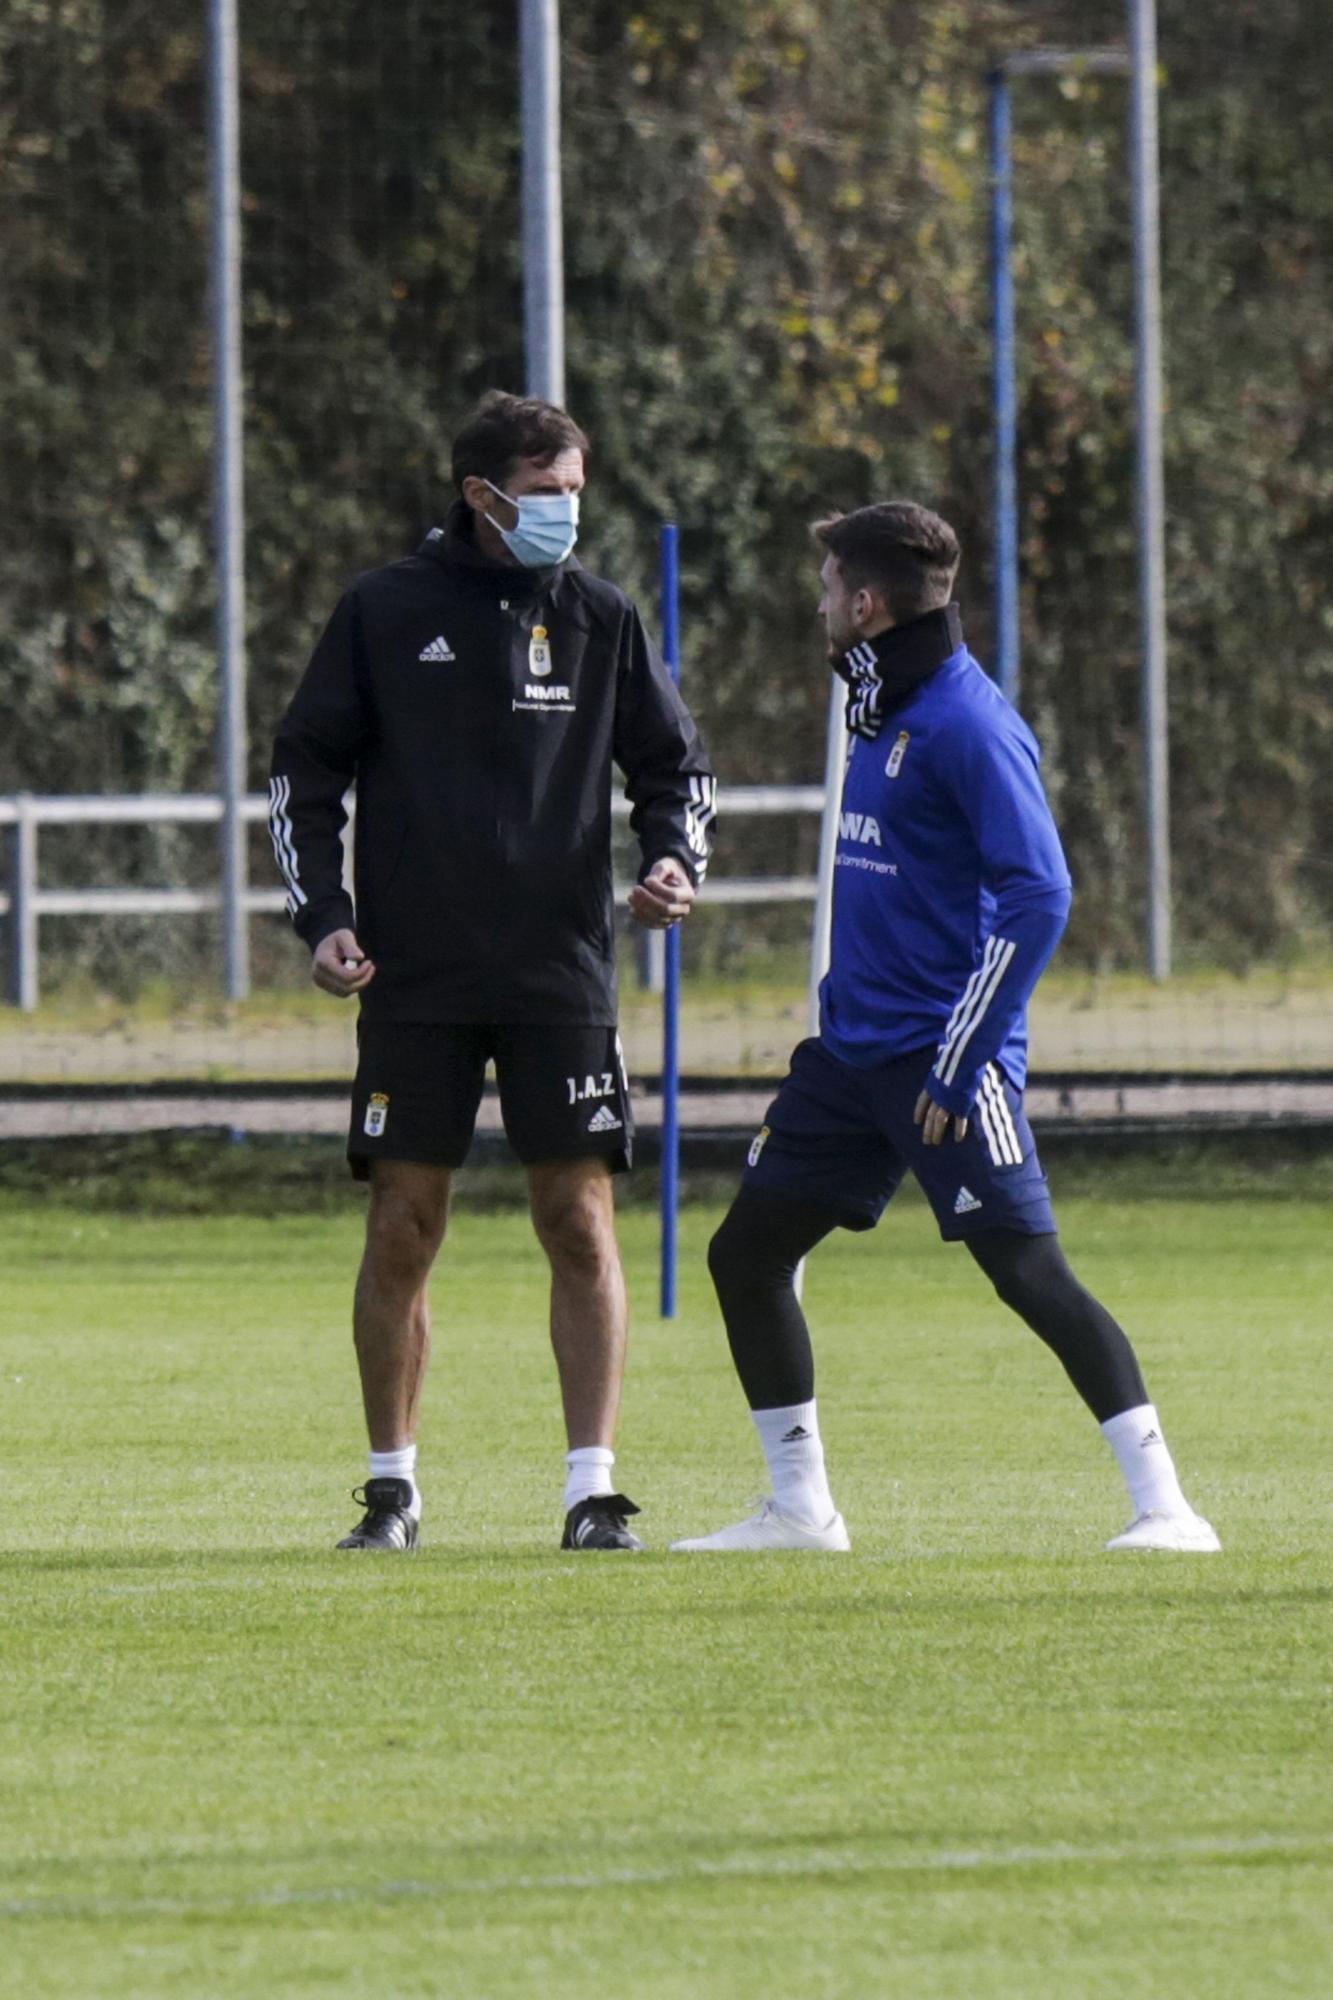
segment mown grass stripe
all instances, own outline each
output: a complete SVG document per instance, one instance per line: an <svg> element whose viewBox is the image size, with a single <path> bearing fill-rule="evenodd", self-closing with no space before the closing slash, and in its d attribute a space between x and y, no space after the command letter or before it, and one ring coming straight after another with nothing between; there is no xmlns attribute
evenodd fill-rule
<svg viewBox="0 0 1333 2000"><path fill-rule="evenodd" d="M1233 1839L1202 1837L1144 1846L1055 1844L989 1849L976 1848L879 1857L816 1850L808 1855L770 1858L741 1854L720 1859L698 1859L671 1866L427 1881L409 1879L376 1884L264 1890L238 1897L22 1898L0 1902L0 1918L82 1920L104 1917L229 1915L250 1910L478 1896L581 1892L677 1885L718 1879L791 1880L888 1875L943 1874L1053 1867L1145 1866L1274 1858L1319 1858L1333 1850L1332 1833L1264 1834Z"/></svg>

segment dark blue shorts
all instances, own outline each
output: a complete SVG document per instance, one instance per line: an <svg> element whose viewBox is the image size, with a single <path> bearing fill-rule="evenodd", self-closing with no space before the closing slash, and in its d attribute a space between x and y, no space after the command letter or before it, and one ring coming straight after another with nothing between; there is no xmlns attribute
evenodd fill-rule
<svg viewBox="0 0 1333 2000"><path fill-rule="evenodd" d="M937 1050L932 1046L873 1068L853 1067L834 1058L817 1038L797 1046L790 1069L749 1152L743 1183L756 1191L783 1194L830 1210L844 1228L862 1230L874 1227L909 1169L926 1193L945 1240L959 1240L998 1227L1035 1235L1056 1232L1048 1188L1021 1098L994 1064L987 1066L965 1139L927 1147L912 1114Z"/></svg>

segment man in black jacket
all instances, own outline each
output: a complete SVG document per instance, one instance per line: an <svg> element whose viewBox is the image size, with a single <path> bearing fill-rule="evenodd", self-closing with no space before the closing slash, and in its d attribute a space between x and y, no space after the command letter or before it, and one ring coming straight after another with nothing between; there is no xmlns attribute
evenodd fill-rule
<svg viewBox="0 0 1333 2000"><path fill-rule="evenodd" d="M427 1279L446 1227L452 1173L468 1152L488 1059L494 1059L506 1131L527 1171L532 1221L551 1265L551 1328L568 1436L563 1548L639 1549L627 1519L637 1511L610 1478L626 1338L625 1290L615 1238L611 1172L629 1165L632 1121L616 1023L611 836L612 762L624 772L643 864L628 905L641 924L664 929L686 916L708 862L716 785L696 729L629 599L573 559L588 441L563 410L493 391L457 436L451 457L460 498L414 556L361 576L339 603L277 733L270 788L272 836L296 930L312 950L315 983L361 1004L349 1150L353 1173L371 1182L367 1240L355 1297L355 1341L371 1449L362 1520L340 1548L411 1549L417 1538L416 1417L430 1343ZM355 905L343 885L344 794L356 783Z"/></svg>

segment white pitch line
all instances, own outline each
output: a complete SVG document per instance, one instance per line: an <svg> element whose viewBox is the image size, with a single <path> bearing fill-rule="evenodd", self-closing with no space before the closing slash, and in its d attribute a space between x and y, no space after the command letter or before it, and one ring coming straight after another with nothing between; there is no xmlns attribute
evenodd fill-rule
<svg viewBox="0 0 1333 2000"><path fill-rule="evenodd" d="M741 1855L719 1860L700 1859L672 1867L538 1875L518 1875L436 1882L401 1880L378 1885L270 1890L233 1898L148 1897L75 1900L29 1898L0 1901L0 1917L66 1919L137 1916L223 1916L254 1909L377 1903L383 1901L671 1886L711 1880L753 1880L959 1873L1053 1866L1155 1866L1170 1862L1225 1862L1284 1855L1315 1858L1333 1852L1333 1832L1307 1834L1267 1834L1232 1840L1199 1837L1155 1845L1081 1847L1068 1843L993 1849L946 1850L872 1858L830 1851L790 1857Z"/></svg>

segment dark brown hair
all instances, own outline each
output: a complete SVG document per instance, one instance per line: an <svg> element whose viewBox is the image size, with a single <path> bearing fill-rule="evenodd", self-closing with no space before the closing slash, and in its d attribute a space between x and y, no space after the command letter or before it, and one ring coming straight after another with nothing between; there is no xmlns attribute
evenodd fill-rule
<svg viewBox="0 0 1333 2000"><path fill-rule="evenodd" d="M520 460L531 459L544 467L566 450L577 449L587 457L589 446L586 436L566 411L538 398L521 398L498 389L485 394L452 443L452 471L455 483L461 489L464 478L474 474L502 487Z"/></svg>
<svg viewBox="0 0 1333 2000"><path fill-rule="evenodd" d="M873 588L883 598L894 623L901 623L948 604L960 559L960 546L954 530L940 516L912 502L875 503L813 524L812 538L834 556L850 589Z"/></svg>

